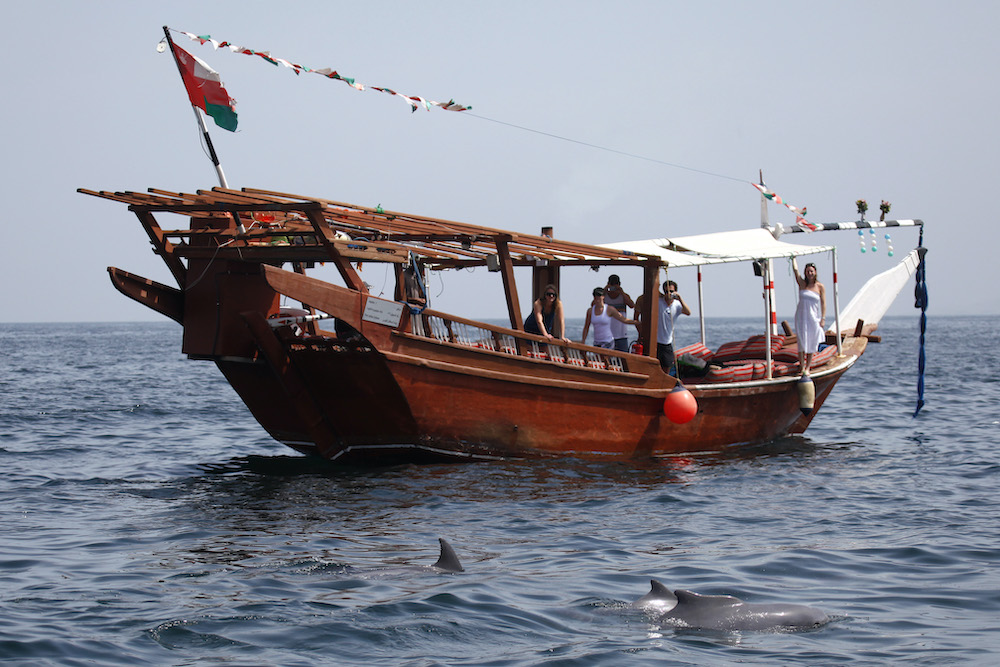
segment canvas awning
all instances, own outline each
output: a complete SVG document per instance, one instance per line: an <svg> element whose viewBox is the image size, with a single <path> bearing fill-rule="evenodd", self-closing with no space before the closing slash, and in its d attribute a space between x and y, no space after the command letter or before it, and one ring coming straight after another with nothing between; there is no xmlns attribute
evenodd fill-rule
<svg viewBox="0 0 1000 667"><path fill-rule="evenodd" d="M807 246L783 242L775 239L766 228L753 229L697 235L602 244L602 246L631 252L658 256L672 267L689 266L780 258L821 253L831 251L836 247L831 245Z"/></svg>

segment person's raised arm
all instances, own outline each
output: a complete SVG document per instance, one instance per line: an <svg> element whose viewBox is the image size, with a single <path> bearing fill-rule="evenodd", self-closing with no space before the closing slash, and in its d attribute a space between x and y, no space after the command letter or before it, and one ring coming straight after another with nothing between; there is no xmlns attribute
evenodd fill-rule
<svg viewBox="0 0 1000 667"><path fill-rule="evenodd" d="M797 262L794 256L791 261L793 272L794 277L799 288L800 289L805 289L806 285L805 280L800 274L798 269Z"/></svg>
<svg viewBox="0 0 1000 667"><path fill-rule="evenodd" d="M672 296L678 300L682 307L681 314L691 316L691 311L678 292L673 292Z"/></svg>

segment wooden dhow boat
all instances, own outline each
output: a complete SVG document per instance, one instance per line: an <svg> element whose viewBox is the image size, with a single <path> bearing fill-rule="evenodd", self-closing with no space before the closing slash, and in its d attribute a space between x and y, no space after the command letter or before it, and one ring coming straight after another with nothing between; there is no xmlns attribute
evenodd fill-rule
<svg viewBox="0 0 1000 667"><path fill-rule="evenodd" d="M636 458L716 450L733 445L763 442L805 430L841 376L862 356L879 319L918 263L916 250L862 291L878 299L863 298L840 313L834 284L835 325L810 372L816 396L810 410L802 407L794 334L780 330L774 316L771 261L778 258L833 251L834 246L806 246L781 242L775 229L760 228L739 232L593 246L553 238L550 228L534 235L264 190L216 188L195 193L78 191L128 205L178 284L171 287L109 266L110 279L120 292L183 325L183 353L214 362L268 434L295 450L348 465L557 456ZM663 408L680 382L662 370L656 358L656 299L645 298L638 338L641 354L625 353L525 333L514 268L530 266L534 298L550 283L558 286L562 267L641 269L644 294L656 295L666 267L703 266L736 261L753 262L761 278L767 311L760 335L709 351L702 343L676 350L708 361L704 375L680 380L696 401L696 412L681 419L668 417ZM502 283L507 318L501 326L427 308L424 280L426 273L485 266ZM396 281L393 299L374 296L357 271L360 264L387 263ZM309 274L321 263L335 267L338 279L328 281ZM160 225L167 213L190 223L173 229ZM921 221L862 222L861 226L922 225Z"/></svg>

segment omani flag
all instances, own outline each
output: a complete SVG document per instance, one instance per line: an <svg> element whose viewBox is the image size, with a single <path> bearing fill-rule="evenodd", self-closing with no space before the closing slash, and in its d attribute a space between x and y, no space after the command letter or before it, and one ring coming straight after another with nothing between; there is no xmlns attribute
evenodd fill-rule
<svg viewBox="0 0 1000 667"><path fill-rule="evenodd" d="M212 117L218 126L230 131L235 131L237 126L237 115L233 107L235 103L223 86L219 74L200 59L173 44L176 59L179 64L184 84L192 104L196 106Z"/></svg>

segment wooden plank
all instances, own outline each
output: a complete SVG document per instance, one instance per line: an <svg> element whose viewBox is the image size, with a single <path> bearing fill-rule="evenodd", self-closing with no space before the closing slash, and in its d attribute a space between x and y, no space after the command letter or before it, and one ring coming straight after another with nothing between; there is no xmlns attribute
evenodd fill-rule
<svg viewBox="0 0 1000 667"><path fill-rule="evenodd" d="M522 373L512 373L488 369L480 367L386 350L384 354L389 360L404 362L417 366L459 374L520 384L550 387L553 389L608 393L617 395L653 397L662 399L672 387L671 382L665 381L668 386L651 388L622 385L622 381L634 380L638 382L648 380L648 376L638 374L562 365L558 369L569 369L578 373L605 377L615 382L596 382L591 379L580 381L546 377Z"/></svg>
<svg viewBox="0 0 1000 667"><path fill-rule="evenodd" d="M135 211L136 214L147 233L157 252L163 259L181 289L186 286L187 278L187 270L174 251L175 246L167 240L152 213L145 211Z"/></svg>
<svg viewBox="0 0 1000 667"><path fill-rule="evenodd" d="M335 438L336 431L328 421L324 412L305 383L264 317L261 313L248 312L242 314L261 354L289 399L288 403L293 406L298 414L299 420L313 440L321 455L329 458L336 454L340 447Z"/></svg>
<svg viewBox="0 0 1000 667"><path fill-rule="evenodd" d="M311 209L306 212L308 218L313 225L314 230L325 247L330 258L338 269L346 284L350 287L364 294L368 294L367 286L350 263L344 256L337 247L333 233L318 209Z"/></svg>
<svg viewBox="0 0 1000 667"><path fill-rule="evenodd" d="M660 289L659 272L660 266L659 262L649 261L644 264L643 292L642 297L643 301L641 310L639 314L640 324L640 340L644 345L644 355L656 358L659 315L659 297Z"/></svg>
<svg viewBox="0 0 1000 667"><path fill-rule="evenodd" d="M328 200L250 189L240 191L220 188L214 188L191 195L150 189L149 193L112 193L79 189L83 193L127 203L135 212L192 214L199 213L238 217L242 214L265 211L308 214L311 210L327 221L326 227L348 231L355 238L361 233L371 237L371 242L384 241L412 245L413 251L425 256L447 258L452 266L483 264L497 236L504 236L513 262L530 264L533 258L579 265L621 262L624 266L640 263L650 257L596 246L525 234L440 219L369 208Z"/></svg>
<svg viewBox="0 0 1000 667"><path fill-rule="evenodd" d="M506 296L506 302L511 328L518 331L523 331L523 324L521 320L519 301L511 258L508 248L507 240L498 236L495 242L500 263L500 271Z"/></svg>
<svg viewBox="0 0 1000 667"><path fill-rule="evenodd" d="M184 295L180 290L122 270L115 267L107 267L113 285L123 294L159 313L164 315L183 325L183 311Z"/></svg>

